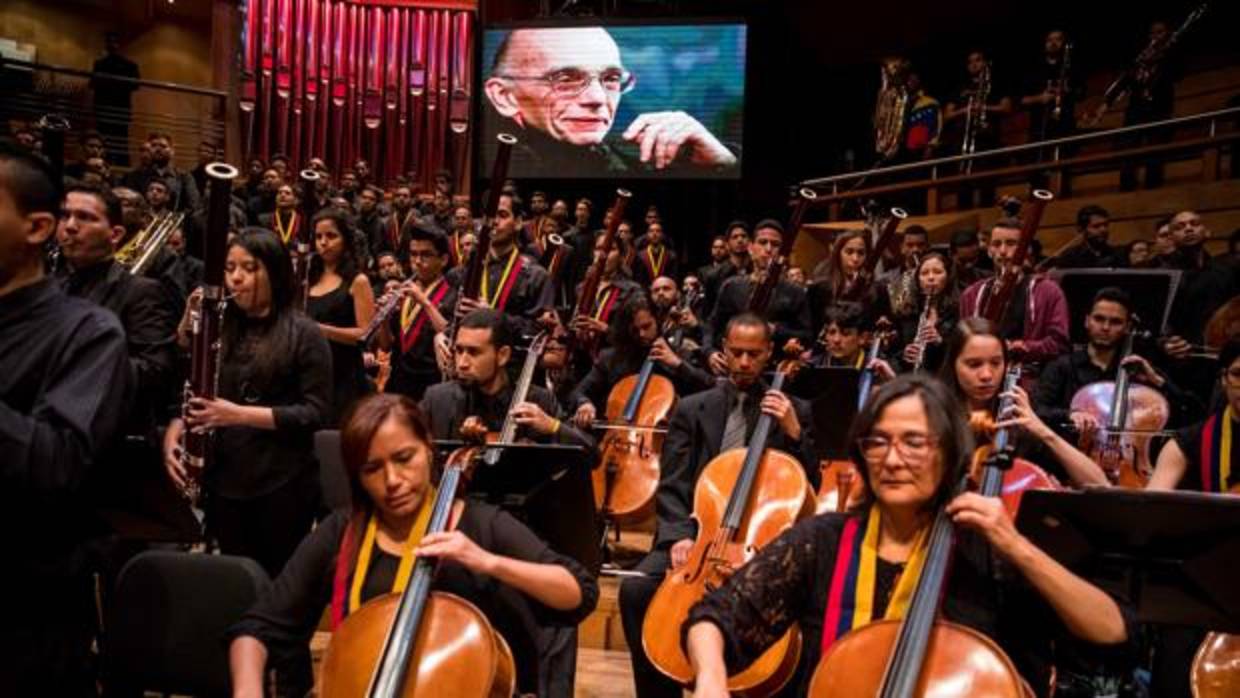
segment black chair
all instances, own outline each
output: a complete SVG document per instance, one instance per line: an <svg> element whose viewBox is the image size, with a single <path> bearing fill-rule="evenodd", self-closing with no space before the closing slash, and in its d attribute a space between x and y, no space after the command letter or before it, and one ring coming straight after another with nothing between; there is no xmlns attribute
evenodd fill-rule
<svg viewBox="0 0 1240 698"><path fill-rule="evenodd" d="M225 630L250 607L270 581L262 567L249 558L168 551L147 551L130 560L120 572L111 604L107 610L102 652L102 670L106 696L141 695L146 691L197 696L227 696L231 692L227 648L223 640Z"/></svg>
<svg viewBox="0 0 1240 698"><path fill-rule="evenodd" d="M324 506L329 510L348 510L351 506L351 492L341 455L340 434L339 430L319 430L314 435L314 450L320 465L320 479Z"/></svg>

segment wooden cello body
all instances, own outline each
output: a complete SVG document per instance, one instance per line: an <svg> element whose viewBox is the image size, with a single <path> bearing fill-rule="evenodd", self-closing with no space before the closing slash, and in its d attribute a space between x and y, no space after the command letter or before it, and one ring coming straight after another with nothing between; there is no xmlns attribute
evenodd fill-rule
<svg viewBox="0 0 1240 698"><path fill-rule="evenodd" d="M319 693L325 698L426 698L449 695L462 698L500 698L512 695L515 688L515 663L509 646L477 607L456 595L431 591L436 561L419 557L405 591L374 598L347 616L336 630L324 656ZM465 473L482 455L477 447L465 447L453 453L445 467L426 529L427 534L449 530L456 496Z"/></svg>
<svg viewBox="0 0 1240 698"><path fill-rule="evenodd" d="M1193 698L1231 698L1240 695L1240 635L1211 632L1206 637L1193 659L1190 675Z"/></svg>
<svg viewBox="0 0 1240 698"><path fill-rule="evenodd" d="M930 528L924 565L905 616L898 620L880 620L855 628L831 644L819 661L810 682L808 693L812 698L852 698L856 696L880 696L884 698L983 696L990 698L1031 698L1032 692L1012 662L993 640L970 628L939 619L939 608L949 573L955 535L954 526L944 507L939 507ZM1006 428L996 432L993 450L982 467L978 490L983 496L994 497L1001 492L1005 470L1010 464L1010 442ZM1005 388L1019 380L1019 368L1011 368L1005 376Z"/></svg>
<svg viewBox="0 0 1240 698"><path fill-rule="evenodd" d="M654 362L647 357L638 373L621 379L610 391L606 405L607 430L599 446L601 466L592 471L596 509L617 523L633 523L648 518L653 512L654 498L660 478L660 457L664 439L663 427L677 399L673 384L667 377L653 374Z"/></svg>
<svg viewBox="0 0 1240 698"><path fill-rule="evenodd" d="M1097 432L1081 440L1081 449L1102 468L1112 482L1126 488L1143 489L1153 472L1150 448L1152 440L1163 432L1170 415L1170 407L1165 397L1155 389L1144 385L1115 381L1101 381L1084 386L1072 397L1071 410L1085 412L1094 416L1101 426Z"/></svg>
<svg viewBox="0 0 1240 698"><path fill-rule="evenodd" d="M748 447L723 452L707 464L698 479L694 497L694 517L698 525L698 534L685 565L669 571L648 607L642 630L643 647L651 663L667 676L684 684L692 682L693 670L681 646L680 630L692 606L709 592L721 586L734 571L751 559L762 547L800 519L813 513L814 501L804 469L796 458L765 446L772 421L768 415L761 416ZM800 654L800 632L795 626L750 666L729 678L729 691L741 695L769 695L785 684L794 673ZM781 389L785 373L778 372L771 389Z"/></svg>

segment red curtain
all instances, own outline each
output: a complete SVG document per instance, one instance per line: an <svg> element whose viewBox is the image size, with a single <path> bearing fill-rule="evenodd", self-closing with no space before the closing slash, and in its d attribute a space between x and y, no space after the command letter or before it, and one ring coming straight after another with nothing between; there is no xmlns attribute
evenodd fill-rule
<svg viewBox="0 0 1240 698"><path fill-rule="evenodd" d="M468 163L474 12L441 8L445 3L428 0L426 8L403 3L385 4L339 0L245 0L240 98L244 144L248 157L266 159L281 152L299 169L312 157L322 157L337 175L361 157L369 162L377 182L386 183L403 173L428 190L435 170L450 168L461 187Z"/></svg>

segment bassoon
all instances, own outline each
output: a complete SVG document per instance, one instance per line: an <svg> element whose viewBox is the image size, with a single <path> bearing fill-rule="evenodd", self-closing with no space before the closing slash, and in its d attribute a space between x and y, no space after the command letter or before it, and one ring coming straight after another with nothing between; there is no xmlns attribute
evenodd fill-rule
<svg viewBox="0 0 1240 698"><path fill-rule="evenodd" d="M205 234L203 238L204 281L200 302L196 307L191 304L190 316L191 338L191 370L183 391L182 418L186 418L191 398L212 399L216 396L219 376L222 320L228 300L224 283L229 228L232 181L239 175L237 169L224 163L214 162L205 167L209 183ZM211 433L186 427L182 432L181 463L186 473L186 484L182 493L195 505L201 493L201 477L211 458Z"/></svg>
<svg viewBox="0 0 1240 698"><path fill-rule="evenodd" d="M789 225L789 229L782 237L780 250L770 261L760 280L752 289L747 306L748 311L764 317L778 285L784 274L805 214L810 206L817 198L817 194L811 189L803 187L798 190Z"/></svg>

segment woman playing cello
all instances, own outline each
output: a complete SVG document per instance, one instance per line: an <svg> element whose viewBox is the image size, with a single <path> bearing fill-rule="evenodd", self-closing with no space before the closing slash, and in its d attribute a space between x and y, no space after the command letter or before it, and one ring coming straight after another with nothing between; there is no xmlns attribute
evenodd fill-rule
<svg viewBox="0 0 1240 698"><path fill-rule="evenodd" d="M695 606L682 631L696 672L696 696L723 696L728 669L746 664L796 622L805 638L800 667L789 690L804 696L810 673L824 651L848 631L882 617L901 618L926 557L924 533L942 506L958 530L952 569L940 615L996 640L1032 687L1045 694L1052 640L1066 640L1114 661L1124 659L1134 632L1133 621L1110 596L1057 563L1020 534L998 500L971 493L954 495L972 453L973 441L961 407L947 388L933 378L907 375L885 385L867 404L852 426L851 453L865 482L869 502L851 513L821 515L797 524L763 549L720 588Z"/></svg>
<svg viewBox="0 0 1240 698"><path fill-rule="evenodd" d="M266 664L274 665L292 695L303 695L309 687L307 644L325 607L330 607L333 629L370 599L403 589L414 556L434 557L441 561L433 588L453 593L477 605L514 651L521 691L536 691L539 683L535 628L537 622L577 623L594 608L598 594L597 582L577 562L556 553L517 520L486 503L457 501L454 512L455 530L420 537L419 520L433 499L436 469L429 430L421 410L407 397L376 394L361 401L348 416L341 434L342 454L353 494L352 514L337 512L320 524L304 541L271 587L230 631L230 660L235 695L262 696Z"/></svg>

